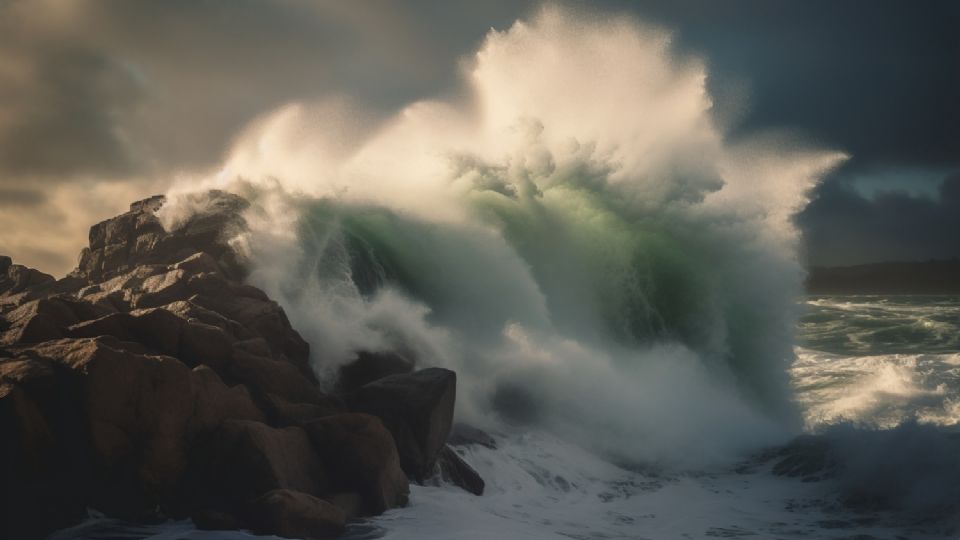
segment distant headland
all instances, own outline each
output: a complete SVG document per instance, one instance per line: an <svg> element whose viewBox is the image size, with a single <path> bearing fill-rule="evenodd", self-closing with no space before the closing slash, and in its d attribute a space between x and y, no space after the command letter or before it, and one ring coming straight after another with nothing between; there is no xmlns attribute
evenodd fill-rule
<svg viewBox="0 0 960 540"><path fill-rule="evenodd" d="M955 259L908 262L884 262L842 267L810 267L806 283L807 292L811 294L960 294L960 259Z"/></svg>

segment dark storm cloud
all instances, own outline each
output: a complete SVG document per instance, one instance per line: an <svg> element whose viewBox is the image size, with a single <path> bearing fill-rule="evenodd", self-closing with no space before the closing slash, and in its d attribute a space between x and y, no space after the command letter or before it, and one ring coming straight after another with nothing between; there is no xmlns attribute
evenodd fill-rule
<svg viewBox="0 0 960 540"><path fill-rule="evenodd" d="M0 0L0 182L8 184L37 179L62 182L76 176L106 178L168 173L172 170L216 163L236 132L257 115L291 100L307 100L334 94L348 94L372 111L387 112L407 102L453 87L457 58L469 51L493 24L508 24L516 13L498 1L475 7L468 3L320 2L288 0L269 2L246 0L82 0L71 2L48 0Z"/></svg>
<svg viewBox="0 0 960 540"><path fill-rule="evenodd" d="M671 2L609 2L612 6L639 12L676 29L679 45L707 56L711 77L708 83L721 102L731 87L748 89L749 104L736 130L742 133L767 128L791 127L804 131L821 144L846 151L863 163L882 161L889 163L960 163L960 65L960 3L948 0L919 2L884 0L873 1L733 0L722 2L682 0Z"/></svg>
<svg viewBox="0 0 960 540"><path fill-rule="evenodd" d="M935 257L950 257L960 254L960 173L943 179L936 197L917 196L901 191L881 191L870 197L839 181L824 184L816 198L798 220L804 230L809 259L817 265L845 265L888 260L923 260Z"/></svg>
<svg viewBox="0 0 960 540"><path fill-rule="evenodd" d="M947 213L957 207L947 199L941 202L900 193L886 193L871 200L853 189L854 182L869 193L898 185L905 192L922 191L933 171L960 170L960 42L960 2L941 0L918 2L886 0L869 1L745 0L678 0L670 2L609 0L606 6L642 15L676 30L676 46L703 55L708 61L708 85L722 119L735 118L729 129L733 137L767 129L790 128L819 146L845 151L852 159L824 181L814 203L800 217L812 264L847 264L874 260L942 258L960 256L958 221Z"/></svg>
<svg viewBox="0 0 960 540"><path fill-rule="evenodd" d="M9 206L19 206L26 207L35 206L43 203L48 199L43 191L18 188L6 188L0 187L0 207Z"/></svg>

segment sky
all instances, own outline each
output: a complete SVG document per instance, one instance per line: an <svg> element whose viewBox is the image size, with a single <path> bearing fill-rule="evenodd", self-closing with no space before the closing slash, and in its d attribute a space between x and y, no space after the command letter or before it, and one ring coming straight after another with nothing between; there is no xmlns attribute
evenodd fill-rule
<svg viewBox="0 0 960 540"><path fill-rule="evenodd" d="M245 125L287 102L348 95L369 116L387 116L410 102L462 93L459 69L491 28L502 29L538 10L542 2L498 0L387 1L227 0L0 0L0 251L19 262L61 275L74 266L90 225L124 210L130 201L164 191L185 171L215 167ZM667 2L608 0L573 5L583 10L628 15L672 30L677 53L702 58L708 69L707 87L714 99L714 115L732 140L763 132L788 132L798 140L847 153L851 158L824 180L796 221L803 234L802 256L809 265L841 265L888 260L917 260L960 256L960 31L960 3L949 1L675 0Z"/></svg>

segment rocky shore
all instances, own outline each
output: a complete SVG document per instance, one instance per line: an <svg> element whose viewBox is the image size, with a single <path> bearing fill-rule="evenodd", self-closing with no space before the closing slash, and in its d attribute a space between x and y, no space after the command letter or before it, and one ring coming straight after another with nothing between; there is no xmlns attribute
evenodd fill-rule
<svg viewBox="0 0 960 540"><path fill-rule="evenodd" d="M262 291L244 283L245 265L228 241L246 228L242 213L249 204L239 196L215 191L202 195L205 209L168 231L155 214L166 201L160 196L133 203L128 212L93 226L76 270L62 280L0 258L0 538L34 539L83 520L89 509L133 521L191 517L200 529L240 529L295 538L336 537L347 522L407 504L410 482L450 481L479 496L484 482L448 444L456 394L456 373L440 368L415 369L416 361L389 352L357 351L357 359L342 368L336 384L321 385L311 367L310 348L289 322L282 308Z"/></svg>

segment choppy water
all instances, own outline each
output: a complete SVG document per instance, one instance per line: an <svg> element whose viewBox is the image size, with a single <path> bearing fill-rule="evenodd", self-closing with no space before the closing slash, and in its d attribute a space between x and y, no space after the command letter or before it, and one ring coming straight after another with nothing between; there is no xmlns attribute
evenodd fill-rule
<svg viewBox="0 0 960 540"><path fill-rule="evenodd" d="M797 398L803 409L808 428L844 421L875 427L892 427L910 419L951 427L960 420L960 296L838 296L812 298L805 303L806 313L801 320L796 361L790 371Z"/></svg>

